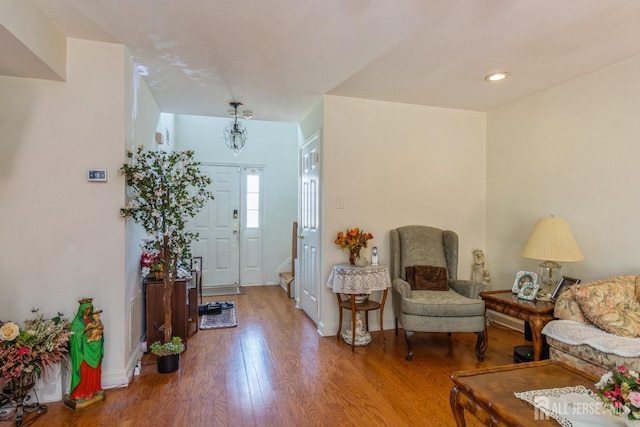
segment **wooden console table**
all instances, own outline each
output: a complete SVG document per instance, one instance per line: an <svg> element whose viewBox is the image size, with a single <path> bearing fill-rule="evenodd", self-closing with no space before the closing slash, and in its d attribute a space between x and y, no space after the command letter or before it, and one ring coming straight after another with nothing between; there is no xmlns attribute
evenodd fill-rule
<svg viewBox="0 0 640 427"><path fill-rule="evenodd" d="M509 290L501 290L499 291L488 291L479 293L481 297L485 302L485 310L490 309L529 322L531 328L533 344L534 357L534 361L540 360L543 346L543 339L541 331L546 324L553 319L554 306L553 302L521 300ZM487 338L485 333L485 340Z"/></svg>
<svg viewBox="0 0 640 427"><path fill-rule="evenodd" d="M340 312L339 326L337 336L339 339L342 327L343 313L343 309L351 310L352 319L351 326L352 335L351 340L352 352L355 348L356 334L356 311L362 311L366 313L366 328L367 332L369 328L368 317L368 311L380 309L380 330L383 340L386 340L383 328L383 315L388 289L391 285L389 272L386 266L376 266L358 267L348 264L340 264L334 266L329 276L327 284L336 295ZM368 300L361 303L356 303L354 296L357 294L370 294L374 291L383 291L382 298L380 302ZM341 294L346 294L350 295L349 300L342 301Z"/></svg>

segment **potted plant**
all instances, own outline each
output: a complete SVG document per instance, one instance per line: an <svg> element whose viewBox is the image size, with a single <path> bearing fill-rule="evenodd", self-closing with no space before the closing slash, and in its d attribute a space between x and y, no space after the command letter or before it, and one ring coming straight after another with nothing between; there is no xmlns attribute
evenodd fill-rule
<svg viewBox="0 0 640 427"><path fill-rule="evenodd" d="M194 151L169 152L159 151L144 151L144 147L139 147L135 153L130 152L126 153L131 160L131 164L124 164L120 170L125 176L129 191L128 204L119 211L124 218L130 218L142 225L148 236L143 243L144 250L157 254L157 259L163 272L164 340L165 344L172 342L172 319L171 300L180 262L191 258L190 247L193 240L198 240L198 234L186 229L186 223L196 215L214 194L208 189L212 180L199 170L200 163L193 160Z"/></svg>
<svg viewBox="0 0 640 427"><path fill-rule="evenodd" d="M36 379L41 377L46 380L47 371L56 363L68 364L70 331L68 321L64 318L62 313L51 319L45 319L38 309L32 309L33 318L25 320L23 329L11 321L0 321L0 391L12 399L21 400L35 384Z"/></svg>
<svg viewBox="0 0 640 427"><path fill-rule="evenodd" d="M157 355L157 367L159 373L170 373L176 371L179 367L179 356L184 350L184 345L180 337L174 336L169 342L161 343L159 341L153 342L150 348L152 354Z"/></svg>

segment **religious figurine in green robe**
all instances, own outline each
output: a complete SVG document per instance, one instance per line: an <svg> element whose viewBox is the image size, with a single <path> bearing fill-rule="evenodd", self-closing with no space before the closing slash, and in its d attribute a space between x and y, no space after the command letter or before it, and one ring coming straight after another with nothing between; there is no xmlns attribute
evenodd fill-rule
<svg viewBox="0 0 640 427"><path fill-rule="evenodd" d="M79 301L80 305L76 316L70 326L72 333L70 340L70 348L72 371L70 390L70 399L77 401L91 400L97 395L104 394L101 384L101 364L104 353L104 339L102 335L103 329L102 323L99 318L100 311L95 311L91 298L84 298Z"/></svg>

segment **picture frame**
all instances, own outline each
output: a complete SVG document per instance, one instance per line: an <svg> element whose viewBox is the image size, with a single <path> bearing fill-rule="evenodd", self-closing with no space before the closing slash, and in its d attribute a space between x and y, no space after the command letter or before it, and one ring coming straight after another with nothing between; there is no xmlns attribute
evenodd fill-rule
<svg viewBox="0 0 640 427"><path fill-rule="evenodd" d="M202 304L202 271L203 257L199 256L191 258L190 264L190 268L192 273L192 277L194 277L196 286L198 290L197 292L200 304Z"/></svg>
<svg viewBox="0 0 640 427"><path fill-rule="evenodd" d="M566 276L562 276L557 285L550 298L551 301L555 302L556 298L569 286L574 285L580 283L580 279L570 277Z"/></svg>
<svg viewBox="0 0 640 427"><path fill-rule="evenodd" d="M529 301L533 301L536 297L539 290L539 285L536 281L535 283L531 282L526 282L520 289L518 294L518 298Z"/></svg>
<svg viewBox="0 0 640 427"><path fill-rule="evenodd" d="M202 261L203 257L199 256L196 256L191 258L190 266L191 270L196 269L200 271L201 271L202 267Z"/></svg>
<svg viewBox="0 0 640 427"><path fill-rule="evenodd" d="M90 182L106 182L107 180L107 169L88 169L87 176L87 180Z"/></svg>
<svg viewBox="0 0 640 427"><path fill-rule="evenodd" d="M512 294L519 294L522 287L528 283L537 284L538 282L538 274L534 272L524 271L520 271L516 274L512 290Z"/></svg>

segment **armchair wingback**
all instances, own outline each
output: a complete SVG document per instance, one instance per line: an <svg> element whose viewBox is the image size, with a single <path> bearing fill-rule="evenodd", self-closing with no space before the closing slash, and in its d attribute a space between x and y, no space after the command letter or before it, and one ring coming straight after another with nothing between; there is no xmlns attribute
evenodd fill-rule
<svg viewBox="0 0 640 427"><path fill-rule="evenodd" d="M458 237L455 232L426 226L413 225L391 230L391 270L393 303L396 325L396 336L398 332L398 322L403 327L408 348L407 360L411 360L413 355L411 337L416 332L472 332L477 335L476 356L481 362L486 349L484 303L478 296L483 289L482 284L457 279L458 249ZM413 289L406 277L407 267L429 266L446 268L448 277L448 290L425 290Z"/></svg>
<svg viewBox="0 0 640 427"><path fill-rule="evenodd" d="M458 237L456 232L424 226L406 226L391 231L391 265L392 269L391 274L392 280L399 277L406 280L406 267L417 265L431 265L448 268L449 278L455 280L457 276L458 252Z"/></svg>

